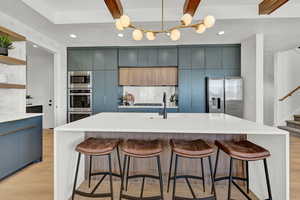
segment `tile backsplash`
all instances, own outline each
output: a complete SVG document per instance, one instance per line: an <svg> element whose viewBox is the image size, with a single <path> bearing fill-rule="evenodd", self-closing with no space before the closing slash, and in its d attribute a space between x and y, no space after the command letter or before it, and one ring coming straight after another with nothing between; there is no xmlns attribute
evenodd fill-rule
<svg viewBox="0 0 300 200"><path fill-rule="evenodd" d="M133 95L135 99L135 103L163 103L163 93L166 92L167 98L167 102L169 102L172 95L177 94L177 87L173 86L158 86L154 87L148 86L145 87L141 86L124 86L123 89L123 96L127 93L129 93Z"/></svg>

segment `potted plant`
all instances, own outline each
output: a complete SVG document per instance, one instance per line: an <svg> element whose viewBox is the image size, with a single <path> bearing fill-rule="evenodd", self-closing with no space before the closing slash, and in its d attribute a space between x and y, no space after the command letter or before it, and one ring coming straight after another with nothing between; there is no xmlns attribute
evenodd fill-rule
<svg viewBox="0 0 300 200"><path fill-rule="evenodd" d="M8 56L8 51L9 49L13 49L13 44L11 38L10 40L8 36L0 36L0 55Z"/></svg>

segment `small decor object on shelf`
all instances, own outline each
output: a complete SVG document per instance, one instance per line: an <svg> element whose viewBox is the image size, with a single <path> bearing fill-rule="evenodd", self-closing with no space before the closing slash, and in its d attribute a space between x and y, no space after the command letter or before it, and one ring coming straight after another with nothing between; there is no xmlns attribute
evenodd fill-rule
<svg viewBox="0 0 300 200"><path fill-rule="evenodd" d="M13 43L11 39L10 40L8 36L0 36L0 55L8 56L8 51L9 49L13 49L14 47L13 48Z"/></svg>

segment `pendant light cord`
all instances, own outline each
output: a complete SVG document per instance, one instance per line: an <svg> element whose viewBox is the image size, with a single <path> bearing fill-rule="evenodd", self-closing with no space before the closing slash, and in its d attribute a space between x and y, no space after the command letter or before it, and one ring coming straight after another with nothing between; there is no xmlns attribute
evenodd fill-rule
<svg viewBox="0 0 300 200"><path fill-rule="evenodd" d="M162 19L161 24L161 31L164 31L164 0L162 0L162 12L161 21Z"/></svg>

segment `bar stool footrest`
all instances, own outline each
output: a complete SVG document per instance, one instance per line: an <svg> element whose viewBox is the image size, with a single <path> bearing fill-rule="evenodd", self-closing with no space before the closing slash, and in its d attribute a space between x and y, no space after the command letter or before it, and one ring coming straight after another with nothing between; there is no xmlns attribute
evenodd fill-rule
<svg viewBox="0 0 300 200"><path fill-rule="evenodd" d="M107 172L93 172L95 173L91 173L91 176L105 175L109 175L111 173ZM121 175L116 173L112 173L112 177L113 176L121 178Z"/></svg>
<svg viewBox="0 0 300 200"><path fill-rule="evenodd" d="M182 178L186 179L186 178L190 179L194 179L203 180L203 177L188 175L179 175L181 176L176 176L176 179L182 179ZM174 176L173 176L169 178L171 179L169 180L173 180L174 178Z"/></svg>
<svg viewBox="0 0 300 200"><path fill-rule="evenodd" d="M159 176L149 175L144 174L141 174L137 175L132 175L127 177L128 179L141 178L150 178L159 180Z"/></svg>
<svg viewBox="0 0 300 200"><path fill-rule="evenodd" d="M189 198L185 197L175 196L175 198L174 196L175 200L215 200L217 199L213 196L209 197L197 198Z"/></svg>
<svg viewBox="0 0 300 200"><path fill-rule="evenodd" d="M160 196L145 197L140 198L142 197L137 197L128 195L122 194L120 199L135 200L160 200L163 198Z"/></svg>
<svg viewBox="0 0 300 200"><path fill-rule="evenodd" d="M214 179L215 182L219 181L228 180L229 180L229 176L224 176L226 177L219 177ZM248 180L246 178L238 177L232 177L233 180L246 181Z"/></svg>
<svg viewBox="0 0 300 200"><path fill-rule="evenodd" d="M78 190L75 190L75 194L77 194L81 196L92 198L101 198L110 197L112 196L111 193L100 193L96 194L83 192Z"/></svg>

